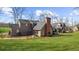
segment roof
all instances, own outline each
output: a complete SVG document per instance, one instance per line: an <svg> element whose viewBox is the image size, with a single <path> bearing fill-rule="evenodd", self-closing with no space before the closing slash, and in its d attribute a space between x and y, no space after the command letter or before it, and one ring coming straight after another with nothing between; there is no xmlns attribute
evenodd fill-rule
<svg viewBox="0 0 79 59"><path fill-rule="evenodd" d="M10 24L10 27L14 27L17 26L18 28L18 24Z"/></svg>
<svg viewBox="0 0 79 59"><path fill-rule="evenodd" d="M45 24L45 22L43 21L38 22L37 25L32 29L35 30L41 30Z"/></svg>
<svg viewBox="0 0 79 59"><path fill-rule="evenodd" d="M40 22L38 20L34 20L24 19L19 19L19 22L22 23L35 23Z"/></svg>
<svg viewBox="0 0 79 59"><path fill-rule="evenodd" d="M29 20L21 19L19 19L20 24L21 23L25 23L30 22Z"/></svg>

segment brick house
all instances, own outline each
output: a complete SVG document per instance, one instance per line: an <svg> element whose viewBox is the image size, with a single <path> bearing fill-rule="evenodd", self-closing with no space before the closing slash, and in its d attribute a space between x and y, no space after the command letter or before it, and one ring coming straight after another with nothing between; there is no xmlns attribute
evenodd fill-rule
<svg viewBox="0 0 79 59"><path fill-rule="evenodd" d="M35 21L23 20L19 20L18 24L15 24L11 26L12 30L11 28L10 34L13 36L16 36L19 35L17 36L22 35L35 35L40 37L41 36L49 36L53 35L53 29L54 29L51 23L51 18L49 17L44 17L46 18L42 21Z"/></svg>

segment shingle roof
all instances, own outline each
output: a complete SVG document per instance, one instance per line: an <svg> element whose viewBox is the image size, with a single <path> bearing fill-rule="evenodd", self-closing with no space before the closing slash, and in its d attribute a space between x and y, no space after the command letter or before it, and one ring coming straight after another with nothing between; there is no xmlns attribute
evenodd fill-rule
<svg viewBox="0 0 79 59"><path fill-rule="evenodd" d="M19 28L19 25L17 24L11 24L10 27L12 28L16 28L14 27Z"/></svg>
<svg viewBox="0 0 79 59"><path fill-rule="evenodd" d="M24 23L30 22L31 23L37 23L39 21L37 20L38 21L26 19L19 19L19 22Z"/></svg>
<svg viewBox="0 0 79 59"><path fill-rule="evenodd" d="M35 30L41 30L45 24L45 22L43 21L38 22L37 25L32 29Z"/></svg>
<svg viewBox="0 0 79 59"><path fill-rule="evenodd" d="M19 22L24 23L31 22L29 20L21 19L19 19Z"/></svg>

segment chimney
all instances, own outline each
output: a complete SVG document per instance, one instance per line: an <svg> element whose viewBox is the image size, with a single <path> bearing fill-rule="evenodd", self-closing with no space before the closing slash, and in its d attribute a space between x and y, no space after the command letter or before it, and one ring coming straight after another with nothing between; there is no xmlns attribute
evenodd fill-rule
<svg viewBox="0 0 79 59"><path fill-rule="evenodd" d="M45 19L45 23L49 23L50 25L51 21L51 18L50 17L46 17Z"/></svg>
<svg viewBox="0 0 79 59"><path fill-rule="evenodd" d="M51 27L51 18L50 17L46 17L45 20L46 25L45 26L45 31L46 35L50 35L51 33L52 28Z"/></svg>

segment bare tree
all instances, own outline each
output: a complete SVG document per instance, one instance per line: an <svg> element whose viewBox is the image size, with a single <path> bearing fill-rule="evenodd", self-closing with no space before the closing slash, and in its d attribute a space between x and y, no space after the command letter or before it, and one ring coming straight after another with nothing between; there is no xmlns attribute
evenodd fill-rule
<svg viewBox="0 0 79 59"><path fill-rule="evenodd" d="M11 12L13 16L15 23L17 23L18 19L22 19L22 15L23 15L24 8L20 7L12 7L12 12Z"/></svg>
<svg viewBox="0 0 79 59"><path fill-rule="evenodd" d="M33 13L29 14L28 15L30 20L33 20L34 18L34 17Z"/></svg>

